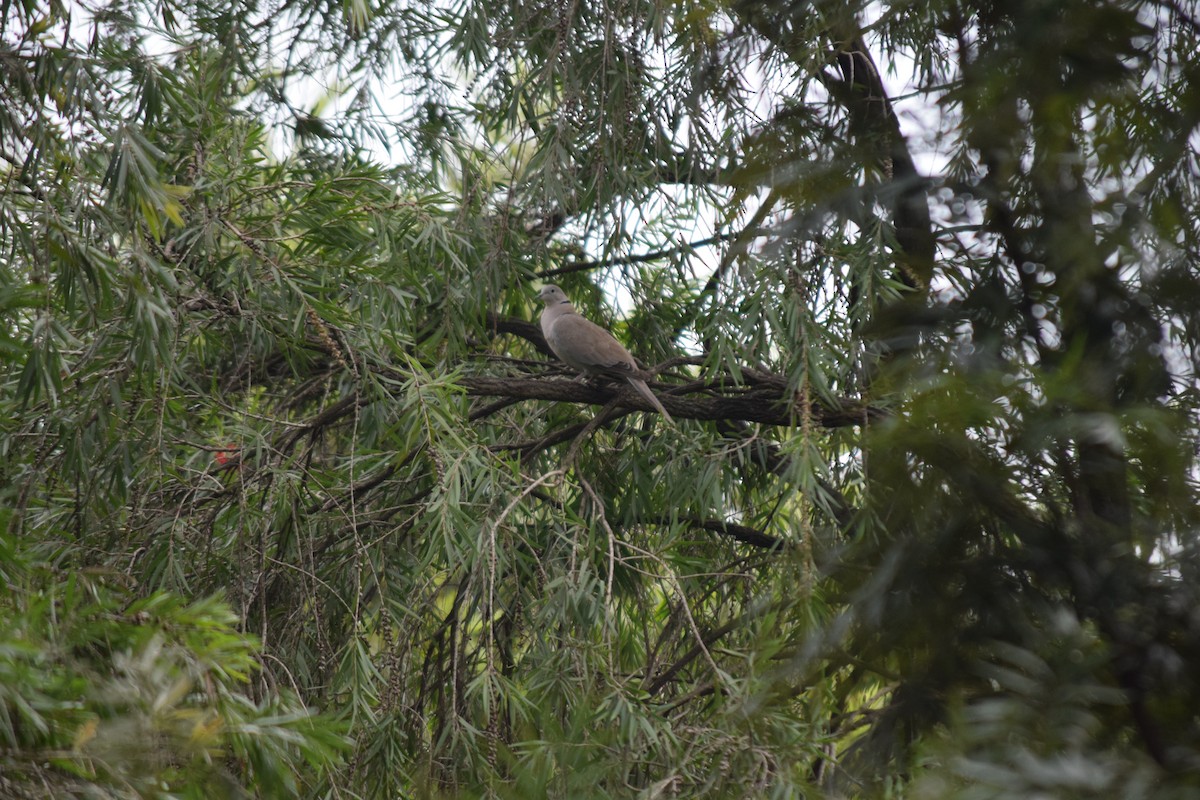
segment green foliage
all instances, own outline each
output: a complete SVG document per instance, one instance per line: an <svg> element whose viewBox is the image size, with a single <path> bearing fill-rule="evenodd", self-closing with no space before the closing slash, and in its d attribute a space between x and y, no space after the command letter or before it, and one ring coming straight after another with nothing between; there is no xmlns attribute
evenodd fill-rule
<svg viewBox="0 0 1200 800"><path fill-rule="evenodd" d="M295 796L314 773L297 770L302 763L317 771L334 767L346 745L344 734L332 721L310 714L289 690L274 690L263 700L251 682L258 669L259 642L237 630L237 618L226 604L214 596L189 603L162 591L141 595L130 590L128 577L102 568L74 569L79 557L67 547L39 554L6 535L0 541L6 584L0 599L0 737L2 744L0 787L6 797L130 797Z"/></svg>
<svg viewBox="0 0 1200 800"><path fill-rule="evenodd" d="M0 13L0 596L0 792L19 796L582 797L1186 797L1200 784L1200 664L1196 353L1200 343L1195 133L1200 120L1197 7L1185 2L658 2L266 3L122 0L97 7L28 0ZM536 280L554 280L658 373L677 425L612 404L609 389L568 385L531 327Z"/></svg>

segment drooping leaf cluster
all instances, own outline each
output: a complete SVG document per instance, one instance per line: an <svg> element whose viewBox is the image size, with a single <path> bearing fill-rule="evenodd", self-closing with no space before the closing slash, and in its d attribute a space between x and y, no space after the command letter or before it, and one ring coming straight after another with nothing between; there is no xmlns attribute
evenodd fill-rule
<svg viewBox="0 0 1200 800"><path fill-rule="evenodd" d="M0 742L0 791L9 798L86 797L113 798L162 796L204 798L253 790L263 797L293 797L311 787L314 770L335 767L346 744L341 724L311 714L287 686L257 698L249 683L259 666L257 642L237 630L238 619L220 598L210 597L188 602L167 592L133 592L125 574L102 567L63 569L79 561L69 545L49 552L52 541L42 536L33 548L6 534L0 541L5 582L0 598Z"/></svg>

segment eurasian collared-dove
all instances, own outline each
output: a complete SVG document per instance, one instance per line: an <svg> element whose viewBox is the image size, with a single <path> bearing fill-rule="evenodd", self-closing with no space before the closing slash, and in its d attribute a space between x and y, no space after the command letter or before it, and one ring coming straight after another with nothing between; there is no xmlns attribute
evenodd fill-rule
<svg viewBox="0 0 1200 800"><path fill-rule="evenodd" d="M607 331L580 315L560 288L555 285L545 285L537 295L547 305L540 317L541 329L549 346L559 358L570 366L590 376L601 376L625 380L670 423L673 419L645 382L646 373L639 369L630 353Z"/></svg>

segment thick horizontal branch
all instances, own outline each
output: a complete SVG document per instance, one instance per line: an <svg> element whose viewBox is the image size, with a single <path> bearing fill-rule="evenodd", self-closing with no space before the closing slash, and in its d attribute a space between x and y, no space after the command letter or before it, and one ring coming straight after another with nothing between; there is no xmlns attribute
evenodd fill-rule
<svg viewBox="0 0 1200 800"><path fill-rule="evenodd" d="M801 414L790 393L783 389L772 387L743 388L733 386L726 395L713 395L710 388L706 394L685 397L670 394L671 384L655 383L650 386L673 417L703 420L739 420L785 426L798 426ZM617 398L624 407L647 411L655 410L629 386L616 384L595 384L563 379L516 377L467 376L459 379L458 384L472 397L503 397L520 399L583 403L602 406ZM830 428L858 425L883 415L878 410L851 401L835 409L813 407L815 422Z"/></svg>
<svg viewBox="0 0 1200 800"><path fill-rule="evenodd" d="M743 367L742 373L751 386L736 385L731 382L726 386L703 381L687 385L652 383L651 388L671 415L678 418L754 422L784 426L798 425L801 413L792 391L783 377ZM655 410L631 388L623 384L598 384L567 380L516 376L475 376L461 377L458 382L469 396L584 403L602 406L616 399L626 408L648 411ZM833 428L854 426L884 416L882 411L853 400L845 400L837 407L814 406L812 410L816 422L824 427ZM493 332L510 334L528 340L541 352L551 355L538 325L516 318L489 314L487 325ZM684 358L666 364L696 363L696 359ZM650 371L656 374L668 365L659 365Z"/></svg>

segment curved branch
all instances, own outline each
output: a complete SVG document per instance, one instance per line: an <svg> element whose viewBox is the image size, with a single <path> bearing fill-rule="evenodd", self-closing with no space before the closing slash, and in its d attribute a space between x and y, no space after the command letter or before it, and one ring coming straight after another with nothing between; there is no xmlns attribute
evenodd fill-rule
<svg viewBox="0 0 1200 800"><path fill-rule="evenodd" d="M699 248L738 239L742 233L725 233L712 236L704 239L650 252L596 261L582 261L570 263L560 267L539 272L536 276L543 279L560 275L599 268L650 262L664 258L691 252Z"/></svg>
<svg viewBox="0 0 1200 800"><path fill-rule="evenodd" d="M677 519L695 529L707 531L731 538L742 543L772 551L781 550L785 545L784 541L772 535L751 527L721 520L707 519L689 516L681 516ZM671 520L667 518L660 518L652 521L662 525L670 524Z"/></svg>
<svg viewBox="0 0 1200 800"><path fill-rule="evenodd" d="M494 334L504 333L515 335L528 341L540 352L551 358L555 357L548 345L538 325L519 318L498 315L489 312L486 316L485 322L488 329Z"/></svg>
<svg viewBox="0 0 1200 800"><path fill-rule="evenodd" d="M835 100L846 110L851 135L863 154L886 179L876 197L889 205L899 251L896 258L901 277L916 288L927 290L936 252L928 204L926 180L917 171L887 90L866 45L861 31L852 26L837 26L826 31L838 74L824 68L815 73ZM812 44L810 35L792 18L798 13L794 6L781 2L755 2L740 0L731 5L731 10L739 20L790 57L799 66L808 61Z"/></svg>
<svg viewBox="0 0 1200 800"><path fill-rule="evenodd" d="M932 272L936 249L928 203L926 181L917 170L886 87L860 32L837 45L836 60L842 78L836 79L827 72L818 73L832 96L840 101L847 110L851 131L855 139L882 172L887 181L881 188L880 198L891 207L893 228L900 251L897 259L902 277L914 288L927 289Z"/></svg>

